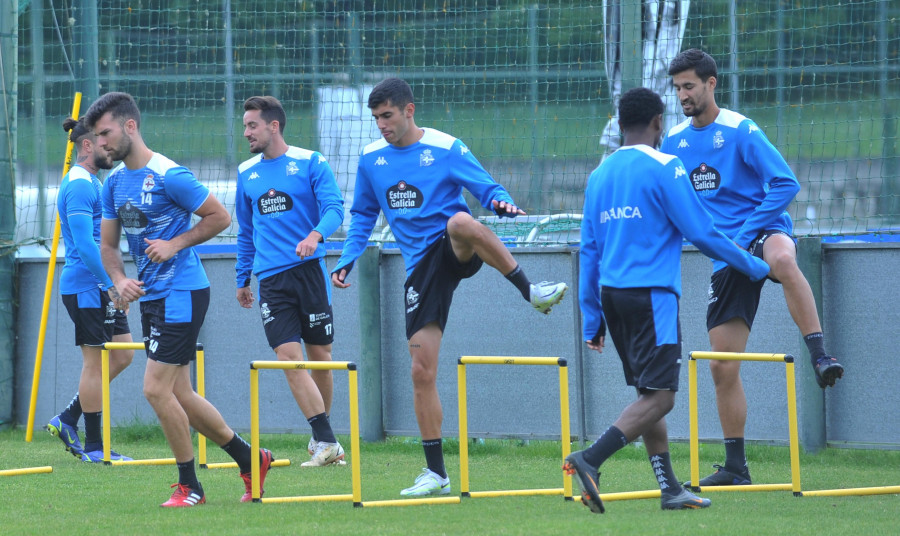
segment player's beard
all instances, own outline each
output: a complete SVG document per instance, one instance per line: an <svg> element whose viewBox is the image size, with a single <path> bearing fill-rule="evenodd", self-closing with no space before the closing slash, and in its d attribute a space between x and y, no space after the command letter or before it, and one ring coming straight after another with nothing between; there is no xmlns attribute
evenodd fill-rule
<svg viewBox="0 0 900 536"><path fill-rule="evenodd" d="M697 102L692 102L693 106L689 111L683 108L683 114L687 117L692 117L701 115L705 111L707 107L706 106L702 106L696 103Z"/></svg>
<svg viewBox="0 0 900 536"><path fill-rule="evenodd" d="M112 159L107 154L105 157L95 152L93 156L93 162L94 166L98 169L104 169L106 170L114 168L114 163Z"/></svg>
<svg viewBox="0 0 900 536"><path fill-rule="evenodd" d="M132 141L130 137L123 132L122 138L118 147L114 148L107 148L108 156L111 161L120 161L125 159L130 153L132 146ZM103 169L109 169L108 167Z"/></svg>

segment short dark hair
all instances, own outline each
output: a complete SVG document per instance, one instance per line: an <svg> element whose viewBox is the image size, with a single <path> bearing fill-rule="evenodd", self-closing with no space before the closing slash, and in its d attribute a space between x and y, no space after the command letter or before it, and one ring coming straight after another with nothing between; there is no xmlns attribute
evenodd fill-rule
<svg viewBox="0 0 900 536"><path fill-rule="evenodd" d="M268 123L277 120L279 123L279 130L283 135L286 124L286 115L282 105L278 99L272 96L254 96L249 98L245 101L243 106L245 111L254 110L258 110L262 119Z"/></svg>
<svg viewBox="0 0 900 536"><path fill-rule="evenodd" d="M109 112L112 118L118 120L122 124L129 119L134 119L139 129L140 126L140 112L134 99L130 94L122 92L110 92L103 95L94 102L88 110L83 118L85 125L89 128L93 129L97 122L105 113Z"/></svg>
<svg viewBox="0 0 900 536"><path fill-rule="evenodd" d="M629 90L619 98L619 121L620 127L624 130L633 127L647 127L655 117L664 113L665 107L659 95L651 90L643 87L637 87Z"/></svg>
<svg viewBox="0 0 900 536"><path fill-rule="evenodd" d="M369 95L368 104L369 109L373 109L387 102L401 109L410 103L414 103L412 90L407 82L399 78L387 78L375 86Z"/></svg>
<svg viewBox="0 0 900 536"><path fill-rule="evenodd" d="M90 136L93 140L93 134L89 128L84 124L84 117L77 120L70 117L63 120L62 127L64 131L69 133L69 140L76 145L86 136Z"/></svg>
<svg viewBox="0 0 900 536"><path fill-rule="evenodd" d="M688 70L693 69L698 77L705 82L711 77L717 77L717 66L715 60L708 54L700 49L692 48L679 53L673 60L670 65L668 71L668 75L673 76Z"/></svg>

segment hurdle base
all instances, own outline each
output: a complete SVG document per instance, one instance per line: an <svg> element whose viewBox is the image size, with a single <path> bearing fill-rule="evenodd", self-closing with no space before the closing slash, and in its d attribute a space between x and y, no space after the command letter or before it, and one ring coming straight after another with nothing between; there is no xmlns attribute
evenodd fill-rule
<svg viewBox="0 0 900 536"><path fill-rule="evenodd" d="M212 463L204 464L200 466L201 468L212 469L221 469L238 468L237 462L223 462L221 463ZM270 467L285 467L291 465L291 461L288 459L278 459L273 461Z"/></svg>
<svg viewBox="0 0 900 536"><path fill-rule="evenodd" d="M840 489L818 490L813 490L800 492L798 496L806 497L825 496L829 497L840 496L858 496L869 495L892 494L900 494L900 486L882 486L880 487L873 487L851 488Z"/></svg>
<svg viewBox="0 0 900 536"><path fill-rule="evenodd" d="M42 466L38 467L24 468L16 469L0 470L0 476L15 476L33 474L48 473L52 473L52 466Z"/></svg>
<svg viewBox="0 0 900 536"><path fill-rule="evenodd" d="M474 498L502 497L507 496L544 496L565 495L565 490L562 488L550 488L546 489L532 489L510 490L476 491L465 492L463 495L467 497Z"/></svg>
<svg viewBox="0 0 900 536"><path fill-rule="evenodd" d="M710 486L690 487L692 491L707 492L748 492L771 491L792 491L793 485L789 483L783 484L756 484L742 485L720 486Z"/></svg>
<svg viewBox="0 0 900 536"><path fill-rule="evenodd" d="M280 503L303 502L346 502L353 501L354 499L352 494L340 494L336 495L320 495L304 496L282 497L270 497L258 499L254 499L254 501L258 500L264 503Z"/></svg>
<svg viewBox="0 0 900 536"><path fill-rule="evenodd" d="M132 465L136 466L143 465L176 465L176 461L175 458L161 458L159 459L126 460L103 461L105 465L119 466Z"/></svg>
<svg viewBox="0 0 900 536"><path fill-rule="evenodd" d="M440 497L432 498L410 499L385 500L373 501L364 501L359 504L364 507L379 507L402 506L413 506L435 504L460 504L460 497Z"/></svg>
<svg viewBox="0 0 900 536"><path fill-rule="evenodd" d="M662 492L658 489L653 490L649 490L625 492L620 492L604 493L600 494L601 500L605 502L628 500L632 500L656 498L660 498Z"/></svg>

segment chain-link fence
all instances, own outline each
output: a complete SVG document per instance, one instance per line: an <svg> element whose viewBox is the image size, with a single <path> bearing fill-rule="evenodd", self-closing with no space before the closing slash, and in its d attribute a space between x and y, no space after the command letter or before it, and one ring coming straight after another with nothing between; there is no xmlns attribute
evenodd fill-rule
<svg viewBox="0 0 900 536"><path fill-rule="evenodd" d="M665 86L663 50L701 47L716 58L720 67L718 103L754 119L786 157L802 183L802 191L790 208L799 235L881 235L900 232L900 160L898 156L897 125L900 97L900 4L886 0L787 2L783 0L697 2L621 0L534 3L508 0L413 1L376 0L186 0L125 2L90 0L19 0L17 244L42 243L52 234L53 206L66 143L60 124L70 112L74 91L85 93L83 112L99 94L113 90L133 93L144 115L142 130L149 147L192 169L229 208L233 207L236 165L249 156L241 125L243 99L265 93L280 98L288 114L286 137L290 144L321 151L331 163L343 191L351 198L358 152L378 135L365 103L368 90L385 76L399 76L411 82L417 102L417 124L443 130L461 139L531 216L500 226L473 203L473 212L486 218L505 239L541 243L576 243L586 178L610 145L610 137L601 138L612 114L617 75L628 85L629 64L639 83ZM629 16L640 19L629 31ZM374 238L390 236L378 229Z"/></svg>

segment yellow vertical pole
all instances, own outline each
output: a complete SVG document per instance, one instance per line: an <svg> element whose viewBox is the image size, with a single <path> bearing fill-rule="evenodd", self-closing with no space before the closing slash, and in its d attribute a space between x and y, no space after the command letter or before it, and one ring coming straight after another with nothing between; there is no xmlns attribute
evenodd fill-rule
<svg viewBox="0 0 900 536"><path fill-rule="evenodd" d="M689 376L689 418L690 440L690 471L691 483L693 487L699 487L699 459L698 404L697 373L697 361L690 355L688 364Z"/></svg>
<svg viewBox="0 0 900 536"><path fill-rule="evenodd" d="M253 502L260 502L261 498L260 471L260 462L258 453L260 448L259 429L259 399L258 370L251 366L250 377L251 431L251 496Z"/></svg>
<svg viewBox="0 0 900 536"><path fill-rule="evenodd" d="M110 351L104 346L101 352L101 376L102 396L103 448L103 462L108 465L111 464L111 442L110 375Z"/></svg>
<svg viewBox="0 0 900 536"><path fill-rule="evenodd" d="M354 367L348 369L349 396L350 408L350 428L352 457L351 461L352 491L352 499L355 506L362 506L361 491L361 472L360 449L360 431L358 399L358 382L357 369Z"/></svg>
<svg viewBox="0 0 900 536"><path fill-rule="evenodd" d="M458 363L458 395L459 417L459 434L460 438L459 442L460 454L460 491L462 496L468 496L469 492L468 457L467 407L466 392L466 369L464 363Z"/></svg>
<svg viewBox="0 0 900 536"><path fill-rule="evenodd" d="M61 227L58 213L56 213L45 287L37 347L36 352L30 403L26 431L26 442L32 442L36 407L48 317L57 257L57 252ZM71 166L74 143L68 139L62 174L63 178L68 172ZM75 92L71 117L77 119L79 115L82 93Z"/></svg>
<svg viewBox="0 0 900 536"><path fill-rule="evenodd" d="M198 345L196 355L196 368L197 392L201 397L205 398L205 353L202 345ZM202 434L198 433L198 450L199 466L206 469L207 463L207 448L206 437Z"/></svg>
<svg viewBox="0 0 900 536"><path fill-rule="evenodd" d="M564 360L560 360L559 373L560 404L561 418L562 452L563 463L571 451L571 441L568 386L568 369ZM563 481L564 501L573 498L572 480L571 476L563 472Z"/></svg>
<svg viewBox="0 0 900 536"><path fill-rule="evenodd" d="M792 485L792 490L795 495L800 494L801 490L800 468L799 455L799 442L795 378L795 369L793 358L789 356L790 360L786 359L786 376L788 400L789 434L789 444L791 463Z"/></svg>

